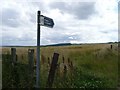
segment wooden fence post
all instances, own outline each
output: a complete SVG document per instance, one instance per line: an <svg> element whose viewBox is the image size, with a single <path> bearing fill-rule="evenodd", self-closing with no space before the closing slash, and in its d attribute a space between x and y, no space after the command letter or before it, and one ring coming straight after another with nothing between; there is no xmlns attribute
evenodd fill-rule
<svg viewBox="0 0 120 90"><path fill-rule="evenodd" d="M44 55L41 55L41 63L44 64L45 63L45 59Z"/></svg>
<svg viewBox="0 0 120 90"><path fill-rule="evenodd" d="M17 70L17 61L16 48L11 48L11 52L12 66L13 70L12 71L13 82L12 83L13 87L14 87L18 88L19 78Z"/></svg>
<svg viewBox="0 0 120 90"><path fill-rule="evenodd" d="M71 64L70 65L72 70L73 68L73 62L71 60Z"/></svg>
<svg viewBox="0 0 120 90"><path fill-rule="evenodd" d="M11 52L12 62L13 67L16 63L16 48L11 48Z"/></svg>
<svg viewBox="0 0 120 90"><path fill-rule="evenodd" d="M70 58L68 58L68 64L70 64Z"/></svg>
<svg viewBox="0 0 120 90"><path fill-rule="evenodd" d="M29 67L29 81L30 79L29 84L30 86L28 87L32 87L33 86L33 82L34 72L34 49L28 49L28 55Z"/></svg>
<svg viewBox="0 0 120 90"><path fill-rule="evenodd" d="M51 88L54 80L55 71L57 67L57 65L59 54L58 53L54 53L52 61L51 66L48 77L47 86L47 87Z"/></svg>
<svg viewBox="0 0 120 90"><path fill-rule="evenodd" d="M50 58L48 56L48 67L50 67Z"/></svg>
<svg viewBox="0 0 120 90"><path fill-rule="evenodd" d="M64 70L63 72L64 76L64 80L66 78L67 72L67 67L68 66L64 65Z"/></svg>
<svg viewBox="0 0 120 90"><path fill-rule="evenodd" d="M111 50L113 46L111 44L110 46Z"/></svg>

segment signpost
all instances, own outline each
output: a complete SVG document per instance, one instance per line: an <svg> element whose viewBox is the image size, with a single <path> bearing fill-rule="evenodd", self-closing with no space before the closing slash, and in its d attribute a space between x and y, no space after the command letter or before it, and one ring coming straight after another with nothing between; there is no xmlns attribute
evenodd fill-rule
<svg viewBox="0 0 120 90"><path fill-rule="evenodd" d="M48 27L53 28L54 24L53 19L50 18L42 15L40 17L40 25Z"/></svg>
<svg viewBox="0 0 120 90"><path fill-rule="evenodd" d="M39 88L40 82L40 26L44 26L48 27L53 28L54 24L53 19L50 18L45 16L41 15L41 13L39 10L37 13L37 55L36 66L37 64L36 71L36 88Z"/></svg>

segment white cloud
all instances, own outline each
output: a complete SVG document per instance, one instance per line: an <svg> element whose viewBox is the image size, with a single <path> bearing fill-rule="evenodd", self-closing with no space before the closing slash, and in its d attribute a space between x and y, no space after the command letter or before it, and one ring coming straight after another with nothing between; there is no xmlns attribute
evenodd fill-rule
<svg viewBox="0 0 120 90"><path fill-rule="evenodd" d="M12 19L12 16L10 17L4 15L2 18L4 21L2 22L2 35L3 45L36 45L36 40L37 36L36 35L37 31L36 16L38 10L42 10L41 11L42 14L51 18L54 20L55 24L54 28L41 27L41 44L46 44L63 43L61 42L68 43L90 43L94 42L95 43L104 42L117 41L118 39L118 15L117 8L118 8L117 4L117 0L104 0L104 2L101 0L92 0L91 2L95 2L93 10L95 10L96 11L89 15L89 18L84 19L76 18L76 16L81 15L83 15L78 7L81 8L81 7L74 3L76 2L82 2L82 0L72 1L73 0L68 1L70 2L64 1L64 4L69 6L70 9L72 2L72 7L74 7L75 12L68 12L66 8L62 7L61 5L55 6L59 8L51 8L51 6L50 5L55 3L57 1L52 0L52 1L47 0L35 1L13 1L7 0L9 1L4 0L2 3L2 14L8 10L9 10L9 14L12 15L12 12L17 12L16 17L17 18ZM80 9L84 11L81 11L83 12L89 8L83 9ZM90 1L88 0L83 1L89 3ZM9 24L8 20L11 20ZM62 9L60 8L64 8L65 9ZM7 22L5 23L4 24L3 22ZM60 11L63 10L62 12ZM76 13L74 14L71 13Z"/></svg>

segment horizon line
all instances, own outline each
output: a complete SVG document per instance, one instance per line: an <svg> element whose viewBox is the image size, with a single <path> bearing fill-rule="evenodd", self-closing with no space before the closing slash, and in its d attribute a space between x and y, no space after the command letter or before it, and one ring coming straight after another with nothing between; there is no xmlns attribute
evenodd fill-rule
<svg viewBox="0 0 120 90"><path fill-rule="evenodd" d="M57 45L55 46L59 45L63 45L61 44L66 45L71 45L69 44L74 45L87 44L105 44L112 43L116 43L120 42L119 40L118 42L116 41L114 42L108 42L96 43L60 43L52 44L40 45L41 46L50 46L54 45L52 46ZM0 45L0 47L7 47L12 46L10 47L15 46L37 46L35 45Z"/></svg>

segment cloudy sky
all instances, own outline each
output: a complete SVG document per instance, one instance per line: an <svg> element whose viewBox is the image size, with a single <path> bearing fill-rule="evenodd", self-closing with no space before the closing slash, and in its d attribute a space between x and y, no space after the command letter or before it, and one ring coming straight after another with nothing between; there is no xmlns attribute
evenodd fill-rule
<svg viewBox="0 0 120 90"><path fill-rule="evenodd" d="M25 1L19 0L2 0L2 2L0 6L2 6L2 10L0 12L1 21L0 26L2 28L2 32L0 32L0 37L2 37L2 45L28 45L26 46L36 45L37 41L37 25L36 21L37 17L37 11L40 10L42 15L49 17L53 19L55 24L53 28L49 28L47 27L41 26L41 45L53 44L60 43L98 43L111 42L118 41L118 1L120 0L66 0L38 0L40 1L32 0L23 0Z"/></svg>

